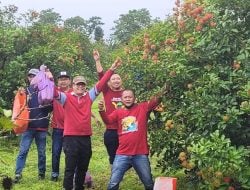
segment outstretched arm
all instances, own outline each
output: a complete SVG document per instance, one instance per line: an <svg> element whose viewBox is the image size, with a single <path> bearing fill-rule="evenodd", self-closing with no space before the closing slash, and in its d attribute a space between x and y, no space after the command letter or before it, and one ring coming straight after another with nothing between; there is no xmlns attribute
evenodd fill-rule
<svg viewBox="0 0 250 190"><path fill-rule="evenodd" d="M154 109L159 105L162 100L162 97L169 91L169 87L166 85L159 91L161 92L159 92L152 97L151 98L148 103L149 103L148 108L149 110L153 110Z"/></svg>
<svg viewBox="0 0 250 190"><path fill-rule="evenodd" d="M54 90L54 99L58 101L61 105L64 105L66 101L67 96L66 95L64 92L60 92L55 85Z"/></svg>
<svg viewBox="0 0 250 190"><path fill-rule="evenodd" d="M105 72L104 76L98 81L94 87L89 90L89 94L92 101L94 101L99 93L102 92L106 85L106 84L116 69L120 66L122 62L120 58L117 58L110 68L107 72Z"/></svg>
<svg viewBox="0 0 250 190"><path fill-rule="evenodd" d="M103 68L100 61L100 56L98 50L94 49L96 50L93 50L93 57L95 61L96 65L96 69L98 74L101 73L103 73Z"/></svg>
<svg viewBox="0 0 250 190"><path fill-rule="evenodd" d="M105 73L103 77L101 79L96 85L97 92L101 92L110 78L113 73L122 63L121 59L118 57L111 66L109 70L106 72Z"/></svg>

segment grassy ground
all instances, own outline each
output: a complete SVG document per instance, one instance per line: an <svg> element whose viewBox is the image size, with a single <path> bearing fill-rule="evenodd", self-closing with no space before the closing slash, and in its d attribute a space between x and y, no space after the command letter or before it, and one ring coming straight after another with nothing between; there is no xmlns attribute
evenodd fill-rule
<svg viewBox="0 0 250 190"><path fill-rule="evenodd" d="M51 164L51 136L47 136L47 167L46 176L45 180L40 181L38 180L37 157L37 152L36 147L34 142L33 142L27 158L26 165L23 172L23 178L19 184L14 185L14 190L25 190L29 189L34 190L57 190L62 189L62 185L64 168L64 155L62 152L61 163L61 174L60 178L58 182L50 182ZM107 184L109 180L110 174L110 168L108 160L108 156L104 145L103 144L103 137L104 127L97 127L93 121L92 151L93 151L89 169L93 179L94 183L94 188L97 190L102 190L106 189ZM4 174L13 177L15 168L15 161L18 153L20 137L15 137L15 139L0 139L0 180ZM123 180L120 185L120 189L125 190L140 190L144 189L139 179L135 173L133 169L130 169L126 174ZM160 176L160 172L154 168L154 160L151 159L152 163L152 171L154 177ZM96 102L93 106L93 111L97 117L98 115Z"/></svg>

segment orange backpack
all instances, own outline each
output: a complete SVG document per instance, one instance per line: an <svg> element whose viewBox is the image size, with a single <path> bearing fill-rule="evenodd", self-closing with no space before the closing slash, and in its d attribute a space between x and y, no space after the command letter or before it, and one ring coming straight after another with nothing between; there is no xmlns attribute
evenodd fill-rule
<svg viewBox="0 0 250 190"><path fill-rule="evenodd" d="M13 112L12 116L13 124L13 130L16 134L20 134L26 131L28 126L29 120L29 110L27 106L27 96L25 92L19 90L16 95L14 100L13 107Z"/></svg>

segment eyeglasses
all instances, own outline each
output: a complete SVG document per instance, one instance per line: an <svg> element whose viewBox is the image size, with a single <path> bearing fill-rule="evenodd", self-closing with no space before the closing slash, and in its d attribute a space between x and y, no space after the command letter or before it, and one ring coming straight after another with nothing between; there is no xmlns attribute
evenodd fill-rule
<svg viewBox="0 0 250 190"><path fill-rule="evenodd" d="M86 86L86 84L81 82L75 84L74 82L74 85L79 86Z"/></svg>

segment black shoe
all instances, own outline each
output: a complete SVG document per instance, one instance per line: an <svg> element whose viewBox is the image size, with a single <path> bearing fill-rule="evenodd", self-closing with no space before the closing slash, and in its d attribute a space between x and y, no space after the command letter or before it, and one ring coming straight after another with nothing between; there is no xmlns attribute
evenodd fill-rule
<svg viewBox="0 0 250 190"><path fill-rule="evenodd" d="M15 183L19 183L22 177L22 175L20 174L16 174L13 182Z"/></svg>
<svg viewBox="0 0 250 190"><path fill-rule="evenodd" d="M38 176L39 181L40 180L44 180L45 178L45 174L44 173L40 173Z"/></svg>
<svg viewBox="0 0 250 190"><path fill-rule="evenodd" d="M4 190L11 190L13 185L13 182L12 178L8 177L9 176L4 176L2 180L2 185Z"/></svg>
<svg viewBox="0 0 250 190"><path fill-rule="evenodd" d="M55 177L52 176L51 179L51 181L57 182L58 181L58 177L57 176Z"/></svg>

